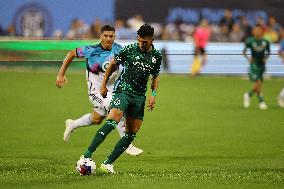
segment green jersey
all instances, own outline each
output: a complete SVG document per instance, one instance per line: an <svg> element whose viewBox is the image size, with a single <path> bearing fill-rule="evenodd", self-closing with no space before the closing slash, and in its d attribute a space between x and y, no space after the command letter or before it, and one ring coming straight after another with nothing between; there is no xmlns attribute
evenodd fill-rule
<svg viewBox="0 0 284 189"><path fill-rule="evenodd" d="M264 63L263 60L265 57L265 56L270 54L270 45L269 41L268 41L264 39L257 39L253 37L249 38L248 38L245 43L245 47L250 49L251 51L251 55L255 63L256 62L258 64L262 64Z"/></svg>
<svg viewBox="0 0 284 189"><path fill-rule="evenodd" d="M150 75L155 76L154 77L159 75L161 62L162 61L162 57L159 51L152 46L152 50L148 52L144 52L140 50L138 43L134 43L136 44L131 44L123 48L120 53L115 56L115 60L117 65L122 65L123 69L121 73L114 86L114 92L123 92L121 91L132 93L139 95L145 95L147 89L147 85L148 81Z"/></svg>

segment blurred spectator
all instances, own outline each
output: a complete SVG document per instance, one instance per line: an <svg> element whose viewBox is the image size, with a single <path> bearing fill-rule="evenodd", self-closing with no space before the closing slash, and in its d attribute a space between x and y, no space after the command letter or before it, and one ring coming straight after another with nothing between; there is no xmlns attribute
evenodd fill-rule
<svg viewBox="0 0 284 189"><path fill-rule="evenodd" d="M127 20L127 24L130 28L131 29L135 31L137 31L140 27L141 26L145 23L142 15L138 14L135 15Z"/></svg>
<svg viewBox="0 0 284 189"><path fill-rule="evenodd" d="M214 25L209 25L212 36L212 41L221 42L241 42L252 35L252 23L249 23L248 18L244 16L240 16L238 20L234 19L231 10L224 10L224 16ZM155 39L160 40L187 41L193 41L193 34L196 28L192 23L186 23L181 19L177 18L174 22L167 23L165 26L163 23L151 23L155 30ZM102 23L100 19L95 19L93 23L90 26L79 19L74 19L70 25L69 31L65 34L67 39L75 39L96 38L100 38L100 27L107 22ZM141 14L136 14L127 20L117 19L115 22L116 35L117 39L125 40L130 39L136 39L137 35L136 32L139 28L139 27L145 23ZM43 37L44 33L45 20L39 15L26 15L23 19L21 27L23 32L22 34L17 34L28 38ZM266 39L272 42L278 42L281 28L281 26L277 21L274 16L268 16L268 22L262 17L257 17L257 18L254 24L261 26ZM16 36L15 28L11 24L7 29L7 30L0 27L0 35ZM51 37L58 39L63 39L63 35L62 28L58 28L52 32Z"/></svg>
<svg viewBox="0 0 284 189"><path fill-rule="evenodd" d="M11 24L10 24L7 29L7 35L10 36L16 36L16 32L15 27Z"/></svg>
<svg viewBox="0 0 284 189"><path fill-rule="evenodd" d="M67 38L70 39L80 39L86 37L87 37L88 32L89 28L87 24L85 24L82 20L76 19L74 19L71 24L69 31L67 33Z"/></svg>
<svg viewBox="0 0 284 189"><path fill-rule="evenodd" d="M272 27L267 27L266 32L265 30L263 38L267 40L268 40L268 41L273 43L278 42L279 38L278 34L275 30L274 31Z"/></svg>
<svg viewBox="0 0 284 189"><path fill-rule="evenodd" d="M284 29L281 29L280 34L280 45L279 52L278 52L281 59L282 59L282 63L284 64Z"/></svg>
<svg viewBox="0 0 284 189"><path fill-rule="evenodd" d="M102 26L101 21L98 19L97 19L91 24L89 32L89 36L88 37L97 39L100 38L100 30Z"/></svg>
<svg viewBox="0 0 284 189"><path fill-rule="evenodd" d="M243 16L241 17L240 18L240 25L241 29L244 33L244 36L242 40L240 41L243 41L247 38L251 36L252 36L252 27L249 23L247 17Z"/></svg>
<svg viewBox="0 0 284 189"><path fill-rule="evenodd" d="M167 24L164 30L164 32L161 39L166 40L183 41L184 41L189 38L187 37L192 33L194 29L193 26L185 24L182 20L178 19L173 23L171 23Z"/></svg>
<svg viewBox="0 0 284 189"><path fill-rule="evenodd" d="M160 40L162 37L163 30L163 26L159 23L151 23L151 25L154 29L155 33L154 34L155 39Z"/></svg>
<svg viewBox="0 0 284 189"><path fill-rule="evenodd" d="M135 39L137 36L136 32L134 30L130 30L130 29L126 27L124 20L120 19L116 20L115 22L116 38L119 39L123 40L124 39Z"/></svg>
<svg viewBox="0 0 284 189"><path fill-rule="evenodd" d="M244 37L244 33L241 29L240 25L237 23L235 23L232 28L232 30L229 35L229 41L232 42L240 42L242 41Z"/></svg>
<svg viewBox="0 0 284 189"><path fill-rule="evenodd" d="M195 26L190 24L184 24L184 23L180 26L182 33L182 40L185 41L191 41L193 40L192 37L191 37L195 30Z"/></svg>
<svg viewBox="0 0 284 189"><path fill-rule="evenodd" d="M214 37L213 36L214 41L219 42L228 42L229 40L229 29L227 25L221 25L218 29L217 27L217 30L215 30L213 35Z"/></svg>
<svg viewBox="0 0 284 189"><path fill-rule="evenodd" d="M227 27L229 31L229 33L232 29L233 25L235 22L234 17L233 19L231 10L227 9L224 11L224 15L221 19L219 24L222 28L222 26L227 26Z"/></svg>
<svg viewBox="0 0 284 189"><path fill-rule="evenodd" d="M54 39L58 39L57 40L63 39L64 35L63 37L63 31L59 29L58 29L54 31L52 35L53 40Z"/></svg>
<svg viewBox="0 0 284 189"><path fill-rule="evenodd" d="M1 25L0 26L0 36L5 35L6 34L3 29Z"/></svg>
<svg viewBox="0 0 284 189"><path fill-rule="evenodd" d="M178 20L174 23L168 23L165 27L164 32L162 38L164 40L172 40L177 41L181 40L181 33L180 28L179 26L181 22Z"/></svg>
<svg viewBox="0 0 284 189"><path fill-rule="evenodd" d="M261 27L264 33L267 29L267 25L266 22L263 17L259 16L256 21L256 25L257 25Z"/></svg>
<svg viewBox="0 0 284 189"><path fill-rule="evenodd" d="M268 26L272 28L271 29L275 31L280 34L282 26L281 28L281 26L276 20L274 16L270 16L268 22Z"/></svg>

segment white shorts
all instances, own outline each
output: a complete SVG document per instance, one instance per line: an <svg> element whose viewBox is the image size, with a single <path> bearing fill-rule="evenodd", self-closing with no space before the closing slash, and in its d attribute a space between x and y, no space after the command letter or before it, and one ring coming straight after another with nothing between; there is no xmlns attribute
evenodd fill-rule
<svg viewBox="0 0 284 189"><path fill-rule="evenodd" d="M112 86L109 86L107 87L109 91L108 91L106 99L105 97L104 99L100 93L100 91L101 81L97 80L97 78L93 76L95 75L93 74L89 74L87 78L88 91L89 99L93 105L94 107L94 111L101 115L101 116L105 116L108 114L110 102L112 98Z"/></svg>

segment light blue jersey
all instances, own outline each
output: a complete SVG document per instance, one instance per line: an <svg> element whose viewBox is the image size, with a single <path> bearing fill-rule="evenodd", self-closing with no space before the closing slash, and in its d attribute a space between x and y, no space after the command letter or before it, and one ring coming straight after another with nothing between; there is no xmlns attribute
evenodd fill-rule
<svg viewBox="0 0 284 189"><path fill-rule="evenodd" d="M101 45L101 44L92 45L79 47L80 48L76 48L76 51L77 57L84 58L86 59L87 63L87 70L93 73L97 74L100 72L105 72L111 60L114 59L114 56L119 53L122 48L122 46L116 43L113 43L112 48L111 50L105 50Z"/></svg>

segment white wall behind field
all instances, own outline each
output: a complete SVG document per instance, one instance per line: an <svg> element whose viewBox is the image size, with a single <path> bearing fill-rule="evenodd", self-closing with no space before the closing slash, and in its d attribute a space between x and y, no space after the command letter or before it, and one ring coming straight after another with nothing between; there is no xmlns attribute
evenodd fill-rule
<svg viewBox="0 0 284 189"><path fill-rule="evenodd" d="M244 47L243 43L209 43L207 47L208 60L206 64L201 73L206 74L213 74L236 75L240 75L247 74L248 70L248 63L241 53ZM166 51L168 62L168 73L189 73L191 65L193 61L193 43L179 42L173 42L155 41L154 45L158 50L166 49ZM271 44L271 55L267 62L266 70L266 74L274 76L284 76L284 65L278 55L279 44ZM124 46L124 45L137 41L119 41L120 44ZM162 67L161 72L167 72Z"/></svg>

